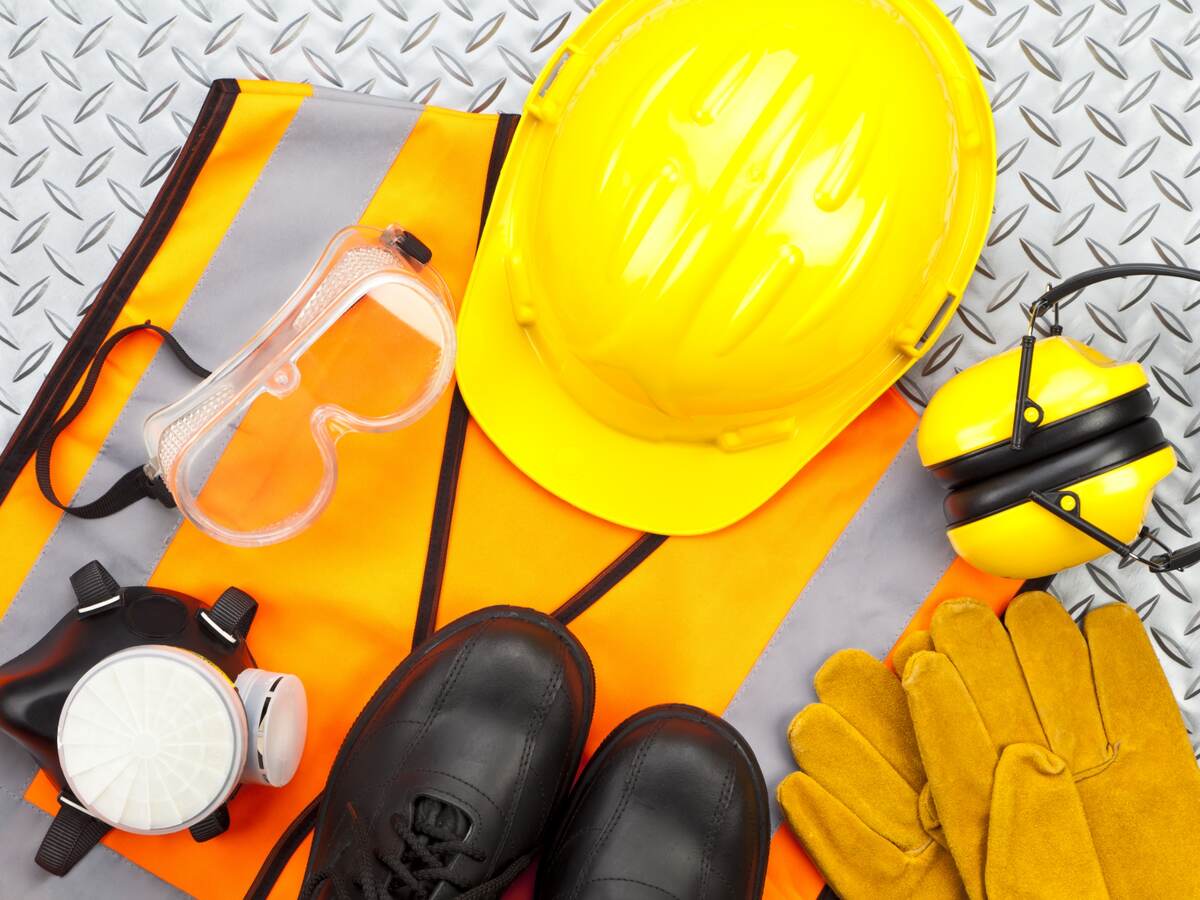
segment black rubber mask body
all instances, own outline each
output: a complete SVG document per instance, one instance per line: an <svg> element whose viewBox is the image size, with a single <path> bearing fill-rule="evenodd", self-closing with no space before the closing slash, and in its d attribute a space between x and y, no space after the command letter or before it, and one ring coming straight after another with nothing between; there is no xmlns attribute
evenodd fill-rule
<svg viewBox="0 0 1200 900"><path fill-rule="evenodd" d="M254 660L242 639L233 644L224 641L203 623L199 613L212 610L209 605L184 594L159 588L133 587L120 589L120 602L112 608L92 615L81 615L77 610L66 614L37 644L0 667L0 727L28 750L60 791L65 784L58 758L56 739L60 714L70 690L86 672L109 655L128 648L150 644L174 646L196 653L217 666L233 681L242 670L254 667Z"/></svg>

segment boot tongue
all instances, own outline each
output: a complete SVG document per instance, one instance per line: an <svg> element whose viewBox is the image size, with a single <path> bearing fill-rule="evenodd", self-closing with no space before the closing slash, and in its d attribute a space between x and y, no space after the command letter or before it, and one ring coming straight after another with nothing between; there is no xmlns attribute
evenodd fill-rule
<svg viewBox="0 0 1200 900"><path fill-rule="evenodd" d="M442 800L422 795L417 798L412 807L411 828L418 843L423 846L451 839L463 840L470 829L471 820L463 810L452 804ZM422 897L428 897L432 900L441 900L458 896L458 890L443 881L432 895L417 893L406 887L394 885L390 895L398 900L417 900ZM453 859L447 858L446 863L452 863Z"/></svg>
<svg viewBox="0 0 1200 900"><path fill-rule="evenodd" d="M412 825L415 833L426 844L437 839L429 837L431 834L438 835L448 832L456 839L462 840L469 830L471 821L464 811L450 803L427 796L419 796L414 804Z"/></svg>

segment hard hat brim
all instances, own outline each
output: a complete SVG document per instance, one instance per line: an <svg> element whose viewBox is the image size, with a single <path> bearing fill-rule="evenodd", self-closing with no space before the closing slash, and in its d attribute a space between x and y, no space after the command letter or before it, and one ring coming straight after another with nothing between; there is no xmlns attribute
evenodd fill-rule
<svg viewBox="0 0 1200 900"><path fill-rule="evenodd" d="M545 489L592 515L639 531L675 535L690 535L714 532L741 520L776 493L859 412L887 387L883 384L868 397L811 411L792 437L745 451L724 451L713 443L644 440L604 424L584 409L550 376L522 327L514 319L503 270L495 257L480 258L472 275L472 288L459 320L458 384L471 414L487 436L514 465Z"/></svg>

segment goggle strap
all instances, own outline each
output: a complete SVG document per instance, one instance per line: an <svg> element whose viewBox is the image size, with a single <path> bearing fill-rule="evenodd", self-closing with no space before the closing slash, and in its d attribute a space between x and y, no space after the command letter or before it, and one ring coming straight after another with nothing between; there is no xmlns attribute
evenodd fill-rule
<svg viewBox="0 0 1200 900"><path fill-rule="evenodd" d="M131 334L147 331L157 334L186 369L202 379L211 373L195 361L169 331L148 321L142 324L130 326L113 333L97 351L78 395L72 404L47 432L38 446L35 461L35 473L42 495L57 508L77 518L90 519L107 517L146 497L157 500L168 508L175 508L175 503L161 478L150 473L142 466L130 470L99 497L87 503L73 506L61 501L54 490L51 478L51 461L54 444L58 437L84 409L95 388L105 361L114 348Z"/></svg>

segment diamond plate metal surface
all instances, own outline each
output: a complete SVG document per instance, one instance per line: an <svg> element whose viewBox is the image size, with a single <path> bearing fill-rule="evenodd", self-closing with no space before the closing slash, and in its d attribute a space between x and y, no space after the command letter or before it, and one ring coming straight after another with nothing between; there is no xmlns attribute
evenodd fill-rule
<svg viewBox="0 0 1200 900"><path fill-rule="evenodd" d="M1028 305L1050 282L1097 265L1143 261L1199 266L1200 203L1200 81L1200 20L1190 0L973 0L941 4L966 40L991 97L996 122L1000 176L991 233L960 312L937 347L901 385L910 398L920 403L954 372L1020 341ZM1138 359L1148 370L1158 418L1180 457L1179 469L1159 486L1147 525L1173 546L1194 542L1200 523L1200 457L1194 437L1200 429L1197 374L1200 369L1200 285L1181 280L1126 279L1088 288L1063 308L1066 332L1121 360ZM1200 570L1154 576L1111 555L1056 577L1052 590L1077 618L1093 606L1124 599L1140 613L1182 707L1196 750L1200 747Z"/></svg>
<svg viewBox="0 0 1200 900"><path fill-rule="evenodd" d="M271 78L313 83L467 109L516 111L542 62L596 3L587 0L0 0L0 444L5 440L138 223L182 143L211 77ZM1000 152L998 201L989 241L961 310L942 341L901 384L919 405L953 372L1016 342L1023 327L1024 307L1050 281L1099 264L1145 260L1200 264L1193 247L1200 234L1200 146L1200 82L1200 19L1189 0L942 0L943 8L965 37L993 100ZM1150 370L1161 421L1176 446L1182 465L1158 490L1149 524L1171 543L1191 541L1200 493L1197 394L1200 287L1142 279L1091 287L1064 309L1067 331L1122 359L1139 359ZM1097 604L1125 599L1141 613L1200 745L1200 572L1155 577L1108 557L1059 577L1053 589L1076 616Z"/></svg>
<svg viewBox="0 0 1200 900"><path fill-rule="evenodd" d="M65 342L135 230L175 158L212 79L230 77L299 81L477 111L517 111L543 62L595 4L591 0L155 0L0 0L0 447L6 441Z"/></svg>

